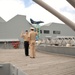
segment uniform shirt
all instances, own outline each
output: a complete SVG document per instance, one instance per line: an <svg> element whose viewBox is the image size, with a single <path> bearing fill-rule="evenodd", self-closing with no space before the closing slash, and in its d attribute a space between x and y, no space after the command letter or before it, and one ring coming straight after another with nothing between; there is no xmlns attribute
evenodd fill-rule
<svg viewBox="0 0 75 75"><path fill-rule="evenodd" d="M38 33L34 31L30 31L28 36L30 39L31 40L35 40L37 34Z"/></svg>
<svg viewBox="0 0 75 75"><path fill-rule="evenodd" d="M22 36L24 40L24 41L28 41L28 34L22 34Z"/></svg>

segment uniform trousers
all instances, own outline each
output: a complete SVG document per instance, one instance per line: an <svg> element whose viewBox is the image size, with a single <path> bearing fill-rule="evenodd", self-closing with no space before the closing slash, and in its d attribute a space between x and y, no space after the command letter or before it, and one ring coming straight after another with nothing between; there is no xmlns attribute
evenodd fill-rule
<svg viewBox="0 0 75 75"><path fill-rule="evenodd" d="M29 41L24 41L24 43L25 55L28 56L29 54Z"/></svg>
<svg viewBox="0 0 75 75"><path fill-rule="evenodd" d="M36 41L32 40L30 42L30 57L35 57L35 42Z"/></svg>

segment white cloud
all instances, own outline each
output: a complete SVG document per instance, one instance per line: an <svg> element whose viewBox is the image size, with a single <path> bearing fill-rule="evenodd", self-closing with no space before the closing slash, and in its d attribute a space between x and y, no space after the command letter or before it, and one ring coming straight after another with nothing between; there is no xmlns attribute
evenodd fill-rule
<svg viewBox="0 0 75 75"><path fill-rule="evenodd" d="M25 15L27 16L27 20L31 21L30 20L30 18L31 18L37 21L40 20L44 21L45 23L54 22L58 22L62 23L62 21L61 21L56 17L54 15L47 11L43 8L37 4L36 3L31 5L30 7L26 8L25 7L25 6L22 0L0 0L0 16L7 21L13 17L18 14ZM65 0L42 0L45 2L51 6L51 7L55 9L62 14L74 22L75 20L75 14L73 14L70 12L65 10L63 11L62 9L64 8L65 9L66 6L68 8L66 9L72 11L75 9Z"/></svg>
<svg viewBox="0 0 75 75"><path fill-rule="evenodd" d="M23 10L21 9L24 9L24 6L20 0L0 0L0 16L7 21L8 20L12 18L12 17L16 15Z"/></svg>

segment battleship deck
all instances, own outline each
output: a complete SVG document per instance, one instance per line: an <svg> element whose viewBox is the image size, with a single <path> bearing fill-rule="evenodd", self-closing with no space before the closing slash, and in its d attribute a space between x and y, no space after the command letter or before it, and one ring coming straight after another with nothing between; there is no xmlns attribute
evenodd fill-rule
<svg viewBox="0 0 75 75"><path fill-rule="evenodd" d="M47 53L49 54L42 52L36 52L36 58L33 59L28 56L26 57L24 54L24 50L22 49L0 49L0 63L10 63L14 65L20 69L25 73L28 75L75 75L75 57L71 56L63 55L59 54Z"/></svg>

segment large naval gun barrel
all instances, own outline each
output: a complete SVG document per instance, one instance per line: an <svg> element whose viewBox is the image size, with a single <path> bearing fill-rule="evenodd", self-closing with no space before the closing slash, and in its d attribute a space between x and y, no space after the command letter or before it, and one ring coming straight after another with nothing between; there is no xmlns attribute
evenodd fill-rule
<svg viewBox="0 0 75 75"><path fill-rule="evenodd" d="M75 0L67 0L71 5L75 8Z"/></svg>
<svg viewBox="0 0 75 75"><path fill-rule="evenodd" d="M75 32L75 23L74 23L70 20L61 14L50 6L41 0L32 0L44 8L51 13L57 17L67 25L73 29Z"/></svg>

